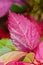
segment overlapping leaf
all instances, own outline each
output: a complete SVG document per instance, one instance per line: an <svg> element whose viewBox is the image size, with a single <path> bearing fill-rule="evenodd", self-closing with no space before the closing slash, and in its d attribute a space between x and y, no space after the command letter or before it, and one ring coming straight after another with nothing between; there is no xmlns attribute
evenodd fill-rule
<svg viewBox="0 0 43 65"><path fill-rule="evenodd" d="M24 51L28 51L29 53L29 49L32 50L36 48L39 43L40 37L38 29L36 25L37 24L32 23L29 19L26 18L22 15L10 12L9 14L9 18L7 19L9 19L8 24L8 26L10 33L11 38L15 46L16 46L20 49ZM32 21L33 21L33 20L32 19ZM37 41L36 42L36 40L37 40Z"/></svg>
<svg viewBox="0 0 43 65"><path fill-rule="evenodd" d="M0 55L2 55L10 51L16 50L18 49L14 46L13 45L12 41L9 39L3 39L1 40L0 41Z"/></svg>
<svg viewBox="0 0 43 65"><path fill-rule="evenodd" d="M10 0L0 0L0 17L4 16L9 10L10 6L11 8L12 2L11 0Z"/></svg>

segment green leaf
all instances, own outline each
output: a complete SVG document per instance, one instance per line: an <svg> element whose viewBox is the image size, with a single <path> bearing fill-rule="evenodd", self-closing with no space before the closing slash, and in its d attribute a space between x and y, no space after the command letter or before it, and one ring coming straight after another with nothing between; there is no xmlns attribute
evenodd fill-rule
<svg viewBox="0 0 43 65"><path fill-rule="evenodd" d="M0 56L10 51L11 51L11 49L6 47L4 47L0 49Z"/></svg>
<svg viewBox="0 0 43 65"><path fill-rule="evenodd" d="M14 46L13 45L12 41L10 40L12 39L1 39L0 42L0 55L1 55L8 52L13 50L13 51L18 49Z"/></svg>
<svg viewBox="0 0 43 65"><path fill-rule="evenodd" d="M26 62L33 62L34 60L34 53L30 52L31 53L28 53L26 57L25 57L23 61Z"/></svg>
<svg viewBox="0 0 43 65"><path fill-rule="evenodd" d="M24 13L27 9L27 7L23 5L13 4L11 8L11 11L18 13Z"/></svg>

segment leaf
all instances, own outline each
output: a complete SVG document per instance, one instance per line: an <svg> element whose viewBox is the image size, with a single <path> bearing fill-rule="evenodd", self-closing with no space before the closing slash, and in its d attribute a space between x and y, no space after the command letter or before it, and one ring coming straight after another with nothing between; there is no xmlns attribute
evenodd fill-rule
<svg viewBox="0 0 43 65"><path fill-rule="evenodd" d="M11 8L12 13L13 12L20 13L24 13L27 9L27 7L23 5L21 5L13 4Z"/></svg>
<svg viewBox="0 0 43 65"><path fill-rule="evenodd" d="M0 17L2 17L8 12L10 7L11 7L12 3L12 1L10 0L0 0Z"/></svg>
<svg viewBox="0 0 43 65"><path fill-rule="evenodd" d="M29 50L34 50L38 45L40 40L40 36L38 27L36 21L33 19L29 20L31 19L28 19L21 14L17 14L13 12L10 11L9 14L9 18L7 19L9 19L8 23L8 27L10 34L12 40L15 46L17 46L20 50L24 51L29 52ZM34 22L36 23L33 23ZM36 42L36 40L37 40L37 41Z"/></svg>
<svg viewBox="0 0 43 65"><path fill-rule="evenodd" d="M41 43L40 41L39 48L38 46L37 51L34 52L36 52L35 55L36 60L41 62L42 64L43 62L43 40Z"/></svg>
<svg viewBox="0 0 43 65"><path fill-rule="evenodd" d="M25 57L23 61L26 62L33 62L35 58L34 57L34 53L30 52L31 53L28 53L26 57Z"/></svg>
<svg viewBox="0 0 43 65"><path fill-rule="evenodd" d="M8 52L13 50L17 50L18 49L14 46L13 45L12 41L9 39L1 39L0 42L0 55L2 55Z"/></svg>
<svg viewBox="0 0 43 65"><path fill-rule="evenodd" d="M0 62L4 62L5 65L7 63L14 60L17 61L23 57L27 55L27 53L19 51L11 51L13 52L9 52L1 56L0 57Z"/></svg>

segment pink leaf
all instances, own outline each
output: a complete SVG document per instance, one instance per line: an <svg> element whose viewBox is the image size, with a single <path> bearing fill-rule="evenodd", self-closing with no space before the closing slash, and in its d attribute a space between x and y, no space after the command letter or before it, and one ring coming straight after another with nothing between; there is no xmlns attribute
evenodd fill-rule
<svg viewBox="0 0 43 65"><path fill-rule="evenodd" d="M38 46L40 38L40 37L36 24L32 23L30 20L23 16L23 15L10 12L9 15L8 27L10 32L11 38L15 46L16 46L20 49L24 51L28 51L29 53L29 50L33 50L34 49Z"/></svg>
<svg viewBox="0 0 43 65"><path fill-rule="evenodd" d="M38 61L43 62L43 43L42 41L39 45L38 50L37 48L36 55L35 56Z"/></svg>
<svg viewBox="0 0 43 65"><path fill-rule="evenodd" d="M9 10L10 6L11 8L12 2L11 0L10 0L0 0L0 17L4 16Z"/></svg>

